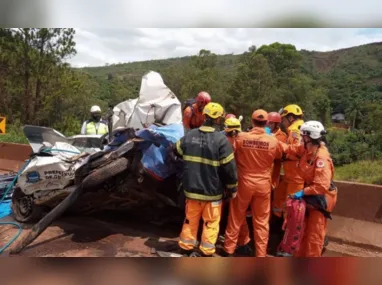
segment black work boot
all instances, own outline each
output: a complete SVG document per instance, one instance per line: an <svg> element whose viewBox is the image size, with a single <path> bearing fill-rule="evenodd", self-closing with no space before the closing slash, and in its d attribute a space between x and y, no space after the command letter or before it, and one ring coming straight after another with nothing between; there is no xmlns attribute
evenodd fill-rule
<svg viewBox="0 0 382 285"><path fill-rule="evenodd" d="M251 243L248 243L242 246L238 246L236 252L241 255L250 256L254 256L254 252L250 244Z"/></svg>
<svg viewBox="0 0 382 285"><path fill-rule="evenodd" d="M233 257L234 255L235 254L230 254L228 253L224 250L223 249L220 253L221 256L224 257Z"/></svg>
<svg viewBox="0 0 382 285"><path fill-rule="evenodd" d="M186 250L182 248L180 248L175 251L173 252L176 253L180 254L186 257L193 253L193 250Z"/></svg>

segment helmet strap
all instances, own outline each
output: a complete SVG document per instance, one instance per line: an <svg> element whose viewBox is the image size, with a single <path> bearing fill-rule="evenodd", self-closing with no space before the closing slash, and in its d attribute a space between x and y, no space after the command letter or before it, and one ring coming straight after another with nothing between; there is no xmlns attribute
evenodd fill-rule
<svg viewBox="0 0 382 285"><path fill-rule="evenodd" d="M302 137L304 144L304 148L307 149L308 149L308 145L313 143L312 142L312 141L310 137L308 136L304 136ZM309 139L307 142L305 138L306 137L310 138Z"/></svg>
<svg viewBox="0 0 382 285"><path fill-rule="evenodd" d="M291 124L296 120L294 116L292 115L287 115L287 119L290 124Z"/></svg>

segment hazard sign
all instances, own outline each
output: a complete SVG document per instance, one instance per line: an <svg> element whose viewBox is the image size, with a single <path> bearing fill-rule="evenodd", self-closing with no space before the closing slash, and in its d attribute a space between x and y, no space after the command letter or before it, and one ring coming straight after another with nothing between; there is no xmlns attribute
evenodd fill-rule
<svg viewBox="0 0 382 285"><path fill-rule="evenodd" d="M0 134L5 134L6 130L6 117L0 117Z"/></svg>

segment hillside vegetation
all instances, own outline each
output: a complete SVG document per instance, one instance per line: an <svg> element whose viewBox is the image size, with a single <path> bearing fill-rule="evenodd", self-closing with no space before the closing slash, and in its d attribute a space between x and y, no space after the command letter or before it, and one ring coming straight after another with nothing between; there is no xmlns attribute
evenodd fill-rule
<svg viewBox="0 0 382 285"><path fill-rule="evenodd" d="M323 122L330 131L329 135L330 149L337 166L348 164L361 160L376 160L382 158L382 43L376 43L328 52L297 51L294 45L286 43L275 43L258 47L252 46L241 55L217 55L208 50L202 50L197 54L186 57L107 65L100 67L72 68L65 63L67 58L76 54L75 43L75 31L71 29L0 29L0 115L6 115L14 137L23 124L35 124L53 127L67 135L71 135L79 132L82 121L86 119L91 105L98 104L104 110L124 100L138 96L142 75L151 70L159 72L167 84L181 101L193 97L201 90L209 91L215 101L222 103L228 112L244 115L244 126L249 124L249 116L255 108L263 108L269 111L276 111L290 103L297 103L305 110L305 120L317 119ZM339 130L331 126L331 116L333 112L344 112L349 130ZM8 136L2 135L0 140L14 140Z"/></svg>

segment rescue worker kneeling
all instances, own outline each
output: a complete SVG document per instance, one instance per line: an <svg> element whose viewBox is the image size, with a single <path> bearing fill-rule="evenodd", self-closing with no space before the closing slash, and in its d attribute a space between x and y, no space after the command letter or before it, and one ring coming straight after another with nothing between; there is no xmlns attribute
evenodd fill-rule
<svg viewBox="0 0 382 285"><path fill-rule="evenodd" d="M333 183L334 167L330 154L323 141L326 132L322 124L317 121L308 121L302 125L300 130L302 137L303 145L293 145L285 146L285 150L288 154L302 156L298 163L298 169L301 175L305 180L305 187L301 190L291 195L292 198L299 199L304 198L307 203L307 216L304 236L299 250L296 254L296 257L317 257L321 256L327 229L327 219L332 217L330 215L334 208L337 200L337 189Z"/></svg>
<svg viewBox="0 0 382 285"><path fill-rule="evenodd" d="M240 133L234 143L235 155L238 171L238 193L236 198L232 199L225 237L224 250L223 254L228 256L234 253L237 243L240 228L244 221L248 207L250 206L252 214L256 254L257 257L265 257L266 253L269 236L269 226L271 195L271 182L272 168L274 160L282 158L282 143L273 136L267 135L264 128L267 122L268 116L267 112L263 110L256 110L252 115L252 120L254 128L248 133Z"/></svg>
<svg viewBox="0 0 382 285"><path fill-rule="evenodd" d="M241 126L241 121L231 114L228 114L224 123L224 131L231 145L233 145L236 138L241 131L242 131ZM251 248L249 247L250 237L249 230L246 218L244 221L240 229L237 246L240 251L247 253L251 253ZM223 202L223 212L222 216L225 222L227 222L229 214L229 203ZM250 211L247 211L247 217L250 216ZM223 226L225 229L226 223Z"/></svg>
<svg viewBox="0 0 382 285"><path fill-rule="evenodd" d="M237 176L236 165L232 148L225 135L215 128L224 120L224 110L222 106L216 103L209 103L204 107L205 123L199 128L190 130L183 138L176 143L176 150L179 155L183 157L184 164L183 185L186 198L186 216L180 236L179 246L188 253L192 253L193 249L197 246L197 235L200 218L204 221L201 242L199 248L204 256L212 256L215 252L215 245L218 237L222 206L222 200L225 189L229 190L231 194L235 197L237 190ZM198 256L197 251L193 255Z"/></svg>

